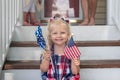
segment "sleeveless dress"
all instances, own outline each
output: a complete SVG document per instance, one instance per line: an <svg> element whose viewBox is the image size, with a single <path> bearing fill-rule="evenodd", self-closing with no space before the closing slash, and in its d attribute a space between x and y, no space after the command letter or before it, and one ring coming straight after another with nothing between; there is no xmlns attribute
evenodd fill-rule
<svg viewBox="0 0 120 80"><path fill-rule="evenodd" d="M67 57L63 55L60 55L52 54L51 58L48 72L41 72L42 76L41 74L42 80L79 80L80 76L79 74L77 75L73 75L71 71L71 60L67 59ZM40 59L40 64L42 60L42 56Z"/></svg>

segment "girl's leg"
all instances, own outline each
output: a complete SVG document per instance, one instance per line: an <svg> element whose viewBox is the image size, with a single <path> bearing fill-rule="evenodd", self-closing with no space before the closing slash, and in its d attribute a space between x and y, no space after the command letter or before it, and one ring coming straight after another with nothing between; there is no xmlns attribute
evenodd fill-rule
<svg viewBox="0 0 120 80"><path fill-rule="evenodd" d="M89 8L89 14L90 20L88 25L94 25L95 23L95 17L97 4L97 0L88 0Z"/></svg>
<svg viewBox="0 0 120 80"><path fill-rule="evenodd" d="M88 9L88 1L90 0L81 0L82 4L83 16L83 22L79 25L87 25L89 22Z"/></svg>

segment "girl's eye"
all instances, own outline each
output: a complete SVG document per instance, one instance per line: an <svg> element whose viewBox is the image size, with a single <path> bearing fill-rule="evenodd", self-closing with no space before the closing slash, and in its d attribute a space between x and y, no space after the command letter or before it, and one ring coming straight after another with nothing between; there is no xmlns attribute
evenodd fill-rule
<svg viewBox="0 0 120 80"><path fill-rule="evenodd" d="M51 34L58 34L55 32L53 33Z"/></svg>
<svg viewBox="0 0 120 80"><path fill-rule="evenodd" d="M61 34L65 34L65 32L61 32Z"/></svg>

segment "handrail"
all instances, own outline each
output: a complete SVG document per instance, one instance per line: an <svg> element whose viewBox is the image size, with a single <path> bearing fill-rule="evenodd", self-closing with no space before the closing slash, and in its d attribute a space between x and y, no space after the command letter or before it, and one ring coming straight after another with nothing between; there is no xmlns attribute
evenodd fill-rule
<svg viewBox="0 0 120 80"><path fill-rule="evenodd" d="M0 0L0 74L5 60L6 58L7 53L11 42L15 27L16 22L19 17L18 15L20 14L17 12L19 9L20 0Z"/></svg>

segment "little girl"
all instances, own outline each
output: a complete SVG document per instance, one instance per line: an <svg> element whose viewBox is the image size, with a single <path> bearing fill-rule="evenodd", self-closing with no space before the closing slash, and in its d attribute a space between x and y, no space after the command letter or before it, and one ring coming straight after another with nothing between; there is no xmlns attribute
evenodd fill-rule
<svg viewBox="0 0 120 80"><path fill-rule="evenodd" d="M80 69L79 65L80 67L80 59L78 58L71 59L71 60L67 58L64 54L64 49L66 45L66 44L71 36L70 28L69 26L69 22L65 22L67 21L63 19L65 18L55 17L52 19L50 19L48 26L48 35L47 37L48 41L48 45L50 49L47 52L46 50L42 56L41 55L40 62L40 69L42 73L42 80L79 80L80 76L79 75Z"/></svg>

